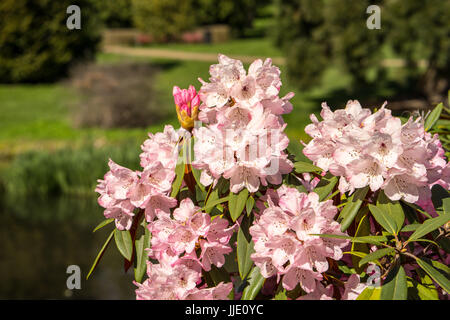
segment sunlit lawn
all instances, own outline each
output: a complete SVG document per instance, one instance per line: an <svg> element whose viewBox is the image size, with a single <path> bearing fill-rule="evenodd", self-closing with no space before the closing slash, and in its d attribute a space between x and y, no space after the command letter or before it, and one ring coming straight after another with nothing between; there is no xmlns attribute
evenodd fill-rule
<svg viewBox="0 0 450 320"><path fill-rule="evenodd" d="M283 56L280 48L276 47L271 39L267 38L252 38L248 39L239 39L233 40L223 43L213 43L209 44L205 43L197 44L177 43L165 44L152 44L145 46L151 48L166 49L191 52L208 53L221 53L227 55L253 56L272 57L279 57Z"/></svg>
<svg viewBox="0 0 450 320"><path fill-rule="evenodd" d="M82 144L87 141L100 141L105 144L118 142L129 139L133 139L137 145L145 139L148 132L160 131L166 123L177 126L172 94L172 87L176 85L183 87L193 84L198 89L200 85L198 77L208 80L210 62L188 61L172 61L163 59L147 58L133 58L109 54L98 54L97 63L119 63L133 61L138 61L152 64L158 67L160 71L154 80L157 94L162 107L170 111L170 117L164 123L152 123L150 118L148 128L124 129L77 128L72 125L69 107L77 97L73 91L63 83L40 85L0 85L0 162L6 160L16 154L28 149L56 149L62 146ZM285 67L281 66L283 85L281 92L282 96L290 91L295 92L295 97L291 100L294 106L294 111L284 117L288 125L286 131L291 140L299 141L308 139L303 130L305 125L309 123L309 113L319 111L320 104L331 91L345 87L349 80L337 69L330 69L326 73L321 87L303 93L291 85L287 79ZM238 47L244 44L237 40L228 44L228 54L240 52ZM182 46L184 50L193 50L208 51L196 45L174 45L173 47ZM245 52L245 54L265 55L276 50L268 46L266 51ZM264 47L262 41L259 46Z"/></svg>

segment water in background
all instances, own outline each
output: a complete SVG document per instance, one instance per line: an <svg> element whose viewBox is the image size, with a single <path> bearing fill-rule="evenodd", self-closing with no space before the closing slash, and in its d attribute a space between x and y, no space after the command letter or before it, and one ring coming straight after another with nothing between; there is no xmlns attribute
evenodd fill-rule
<svg viewBox="0 0 450 320"><path fill-rule="evenodd" d="M102 210L98 205L95 198L71 198L65 197L41 199L43 198L20 197L12 199L0 199L0 299L134 299L133 271L131 267L125 275L123 267L123 260L115 247L114 238L110 244L95 272L86 281L86 276L98 252L113 228L113 223L92 234L93 228L103 219ZM78 265L81 270L81 290L68 290L66 284L67 278L71 275L66 272L68 265Z"/></svg>

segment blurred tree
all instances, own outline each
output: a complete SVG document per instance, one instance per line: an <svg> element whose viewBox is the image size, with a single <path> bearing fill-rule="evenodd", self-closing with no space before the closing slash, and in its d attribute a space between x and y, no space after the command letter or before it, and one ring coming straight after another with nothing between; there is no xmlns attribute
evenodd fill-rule
<svg viewBox="0 0 450 320"><path fill-rule="evenodd" d="M131 0L113 0L115 1L107 0L99 0L101 1L96 1L100 14L101 19L105 26L111 28L127 28L132 27L132 7Z"/></svg>
<svg viewBox="0 0 450 320"><path fill-rule="evenodd" d="M253 0L155 0L150 1L146 0L132 0L133 14L134 24L140 29L151 34L158 41L166 41L175 40L180 37L181 33L197 26L216 24L225 24L229 25L236 36L242 36L246 28L250 28L255 17L258 6L266 5L270 0L257 1Z"/></svg>
<svg viewBox="0 0 450 320"><path fill-rule="evenodd" d="M330 58L330 44L326 36L324 26L324 16L322 11L324 4L324 0L277 0L277 18L276 39L277 45L282 47L285 52L287 60L288 75L292 82L296 84L301 88L307 88L312 86L318 84L322 70L326 67L328 59Z"/></svg>
<svg viewBox="0 0 450 320"><path fill-rule="evenodd" d="M133 20L136 27L152 35L156 41L169 41L177 39L180 37L182 32L191 29L196 23L196 13L193 4L193 0L154 0L150 1L146 0L132 0L132 4Z"/></svg>
<svg viewBox="0 0 450 320"><path fill-rule="evenodd" d="M450 1L434 0L425 1L417 0L402 1L398 0L385 0L386 4L384 10L386 14L388 33L388 41L396 53L400 55L406 62L409 79L423 95L427 97L429 102L435 104L444 101L449 88L450 64ZM421 66L420 60L425 61L426 66Z"/></svg>
<svg viewBox="0 0 450 320"><path fill-rule="evenodd" d="M352 77L355 87L361 87L370 84L375 85L383 79L386 70L380 62L387 47L392 48L395 54L405 60L410 85L416 85L416 91L421 93L432 103L443 101L449 86L448 80L450 61L450 1L432 0L428 1L414 0L403 1L397 0L276 0L277 10L277 24L276 41L283 49L287 58L288 74L293 83L304 89L318 84L324 71L330 63L340 62ZM378 5L381 9L381 29L368 29L365 24L370 15L365 11L370 5ZM421 60L426 62L426 68L421 64Z"/></svg>
<svg viewBox="0 0 450 320"><path fill-rule="evenodd" d="M243 36L245 29L252 27L252 23L255 17L257 8L267 4L268 0L261 1L251 0L223 0L219 1L215 0L194 0L194 5L196 9L196 15L197 23L201 25L218 24L228 24L236 36Z"/></svg>
<svg viewBox="0 0 450 320"><path fill-rule="evenodd" d="M98 15L93 0L1 0L0 8L0 82L29 82L52 81L66 74L70 65L80 60L93 57L100 39L98 24ZM71 15L65 12L70 5L78 5L81 9L81 29L69 30L66 25L67 18Z"/></svg>
<svg viewBox="0 0 450 320"><path fill-rule="evenodd" d="M277 0L278 11L277 16L277 26L276 43L283 48L287 56L288 72L290 79L301 88L309 88L319 83L323 72L329 64L335 61L340 61L352 76L356 84L362 84L367 82L367 69L376 65L375 60L381 44L382 34L381 30L370 30L366 28L366 9L369 5L378 3L381 1L365 0L356 1L346 0Z"/></svg>

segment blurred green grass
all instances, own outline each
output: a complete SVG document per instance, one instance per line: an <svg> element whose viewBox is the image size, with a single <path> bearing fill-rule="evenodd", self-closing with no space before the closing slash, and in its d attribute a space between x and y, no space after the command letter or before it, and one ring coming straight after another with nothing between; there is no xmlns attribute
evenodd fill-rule
<svg viewBox="0 0 450 320"><path fill-rule="evenodd" d="M221 53L227 55L253 56L272 57L282 57L283 55L280 48L275 47L270 38L248 38L244 39L239 39L231 40L227 42L214 44L214 43L209 44L205 43L196 44L182 43L156 44L151 44L144 46L150 48L165 49L190 52L209 53Z"/></svg>
<svg viewBox="0 0 450 320"><path fill-rule="evenodd" d="M150 126L146 128L124 129L74 128L71 122L68 106L77 98L74 92L62 83L39 85L0 85L0 147L0 155L10 152L14 154L30 147L42 148L47 149L50 145L67 144L77 144L89 139L115 143L125 139L131 139L144 140L148 132L154 132L162 129L166 123L177 126L176 116L173 104L172 89L174 85L186 87L192 84L199 88L198 76L207 80L210 63L194 61L173 61L165 59L145 58L133 58L109 54L98 54L98 63L117 63L133 61L139 61L153 64L162 70L155 79L156 89L162 103L161 108L169 110L170 116L167 122ZM300 92L290 85L286 78L285 68L281 65L283 85L281 92L282 96L290 91L297 93L292 100L294 107L293 112L284 118L288 123L287 132L291 139L303 139L307 138L303 132L304 126L309 122L308 114L319 109L321 97L326 97L329 92L346 85L347 81L337 69L330 69L326 74L323 84L320 88L306 92Z"/></svg>

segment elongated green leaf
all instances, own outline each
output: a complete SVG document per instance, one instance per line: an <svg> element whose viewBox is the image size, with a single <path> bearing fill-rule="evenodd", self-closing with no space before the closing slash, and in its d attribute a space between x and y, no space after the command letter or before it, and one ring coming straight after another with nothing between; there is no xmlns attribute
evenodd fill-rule
<svg viewBox="0 0 450 320"><path fill-rule="evenodd" d="M390 216L396 225L396 232L398 233L401 229L404 223L405 215L401 205L399 201L393 201L388 198L382 190L381 190L377 199L376 206L384 212Z"/></svg>
<svg viewBox="0 0 450 320"><path fill-rule="evenodd" d="M216 188L215 189L211 191L208 198L206 203L205 204L205 212L210 213L214 206L210 206L212 205L210 204L219 199L219 190L220 189Z"/></svg>
<svg viewBox="0 0 450 320"><path fill-rule="evenodd" d="M357 229L355 233L355 237L366 236L370 235L370 224L367 212L359 219L359 221ZM351 248L351 252L363 252L367 255L370 251L368 244L364 243L353 242ZM360 266L359 262L362 258L352 254L351 260L352 258L352 263L357 273L360 273L364 270ZM365 207L368 210L369 210Z"/></svg>
<svg viewBox="0 0 450 320"><path fill-rule="evenodd" d="M372 261L377 260L386 255L396 250L393 248L381 248L383 249L376 250L376 251L369 254L368 254L359 261L359 266L365 265L364 264Z"/></svg>
<svg viewBox="0 0 450 320"><path fill-rule="evenodd" d="M192 167L191 166L192 172L192 173L197 184L197 185L202 192L205 192L205 186L202 185L200 181L200 179L201 171Z"/></svg>
<svg viewBox="0 0 450 320"><path fill-rule="evenodd" d="M380 295L381 300L407 300L407 287L406 274L402 266L397 266L389 273L385 282L381 288L381 297Z"/></svg>
<svg viewBox="0 0 450 320"><path fill-rule="evenodd" d="M376 206L369 204L368 206L370 211L377 222L387 231L393 234L397 234L397 226L395 221L388 213Z"/></svg>
<svg viewBox="0 0 450 320"><path fill-rule="evenodd" d="M405 225L401 230L401 232L411 232L417 230L417 228L418 228L423 224L418 223L414 223L414 224Z"/></svg>
<svg viewBox="0 0 450 320"><path fill-rule="evenodd" d="M421 226L417 228L407 241L414 241L420 238L438 228L443 225L449 221L450 221L450 213L446 214L443 214L435 218L429 219L424 222Z"/></svg>
<svg viewBox="0 0 450 320"><path fill-rule="evenodd" d="M208 199L207 203L203 209L205 211L210 210L219 204L229 201L230 197L228 196L226 197L214 200L212 200Z"/></svg>
<svg viewBox="0 0 450 320"><path fill-rule="evenodd" d="M439 103L427 117L424 124L424 127L426 131L429 131L434 125L439 118L441 114L443 107L443 102Z"/></svg>
<svg viewBox="0 0 450 320"><path fill-rule="evenodd" d="M132 256L133 250L133 245L130 233L128 230L121 231L117 229L115 229L115 231L114 236L117 248L124 258L130 261Z"/></svg>
<svg viewBox="0 0 450 320"><path fill-rule="evenodd" d="M432 279L448 293L450 293L450 282L448 278L448 273L447 276L446 276L440 272L436 269L430 264L421 259L417 258L416 260L418 264Z"/></svg>
<svg viewBox="0 0 450 320"><path fill-rule="evenodd" d="M175 169L176 177L172 185L171 197L175 198L177 195L179 191L183 181L185 170L185 164L183 163L178 163Z"/></svg>
<svg viewBox="0 0 450 320"><path fill-rule="evenodd" d="M302 173L317 172L321 172L324 171L320 168L312 164L307 162L300 161L294 163L294 168L297 173Z"/></svg>
<svg viewBox="0 0 450 320"><path fill-rule="evenodd" d="M215 265L211 265L211 269L208 273L216 286L221 282L230 282L230 277L227 271L223 268L218 269Z"/></svg>
<svg viewBox="0 0 450 320"><path fill-rule="evenodd" d="M429 264L430 264L439 271L444 274L447 274L448 277L450 274L450 267L447 266L438 261L429 259L427 258L423 258L423 260Z"/></svg>
<svg viewBox="0 0 450 320"><path fill-rule="evenodd" d="M142 279L145 274L147 268L148 254L146 249L150 247L150 232L145 226L145 231L138 240L135 241L136 255L136 266L134 269L135 281L141 283Z"/></svg>
<svg viewBox="0 0 450 320"><path fill-rule="evenodd" d="M248 216L250 215L253 209L255 202L254 198L251 196L247 199L246 206L246 211Z"/></svg>
<svg viewBox="0 0 450 320"><path fill-rule="evenodd" d="M446 199L450 199L450 195L448 191L440 185L438 184L434 184L431 190L432 196L432 202L434 207L438 212L440 211L444 211L444 200Z"/></svg>
<svg viewBox="0 0 450 320"><path fill-rule="evenodd" d="M241 300L254 300L257 295L261 289L265 279L261 274L259 268L255 266L252 270L249 276L248 283L248 284L245 288L242 295Z"/></svg>
<svg viewBox="0 0 450 320"><path fill-rule="evenodd" d="M381 245L381 242L385 242L389 240L386 236L369 236L355 237L339 235L329 234L309 234L311 235L318 236L326 238L347 239L351 241L352 242L366 243L378 245Z"/></svg>
<svg viewBox="0 0 450 320"><path fill-rule="evenodd" d="M450 197L443 199L443 210L444 214L449 214L450 212Z"/></svg>
<svg viewBox="0 0 450 320"><path fill-rule="evenodd" d="M353 195L349 198L347 203L341 212L339 216L342 220L341 225L341 231L344 232L350 225L353 221L360 208L363 201L369 189L368 185L367 187L356 190Z"/></svg>
<svg viewBox="0 0 450 320"><path fill-rule="evenodd" d="M239 229L237 236L237 256L239 272L241 279L245 278L253 265L253 261L250 257L251 254L255 252L254 249L254 244L248 232L249 225L248 220L244 218Z"/></svg>
<svg viewBox="0 0 450 320"><path fill-rule="evenodd" d="M237 194L232 193L234 192L230 192L229 199L229 205L230 215L233 221L236 221L242 213L245 207L248 195L248 191L245 187Z"/></svg>
<svg viewBox="0 0 450 320"><path fill-rule="evenodd" d="M423 275L422 277L421 275L421 280L422 284L416 282L416 286L418 293L419 297L423 300L438 300L439 298L438 293L434 284L431 278L427 275Z"/></svg>
<svg viewBox="0 0 450 320"><path fill-rule="evenodd" d="M95 259L87 275L86 279L90 278L89 277L96 268L101 258L106 250L108 246L111 241L116 229L112 230L112 231L100 250Z"/></svg>
<svg viewBox="0 0 450 320"><path fill-rule="evenodd" d="M115 220L114 218L111 218L104 220L97 225L93 231L94 232L95 232L100 229L109 224Z"/></svg>
<svg viewBox="0 0 450 320"><path fill-rule="evenodd" d="M432 216L428 213L427 212L422 210L418 205L411 203L405 202L401 202L405 204L417 212L421 213L424 216L428 218L432 218Z"/></svg>
<svg viewBox="0 0 450 320"><path fill-rule="evenodd" d="M319 195L319 201L323 200L332 192L334 187L338 181L338 178L334 176L326 176L325 178L324 176L313 191Z"/></svg>
<svg viewBox="0 0 450 320"><path fill-rule="evenodd" d="M356 300L380 300L381 288L377 288L369 286L365 288L357 298Z"/></svg>

